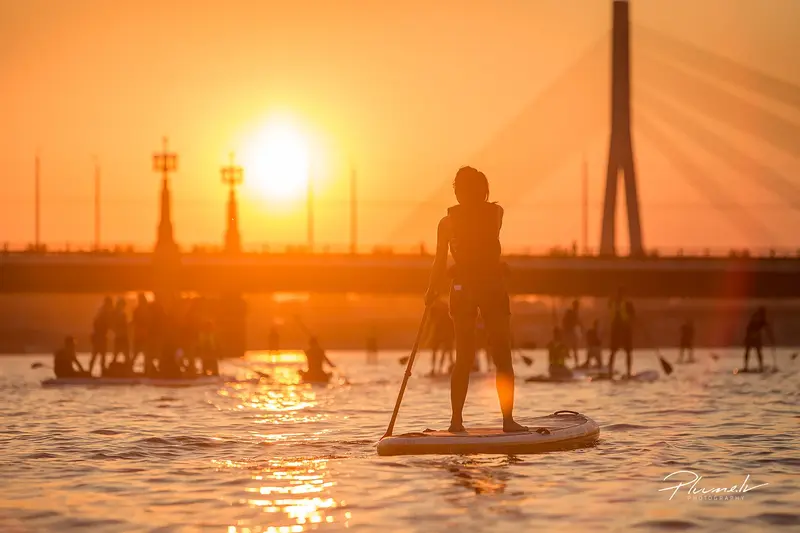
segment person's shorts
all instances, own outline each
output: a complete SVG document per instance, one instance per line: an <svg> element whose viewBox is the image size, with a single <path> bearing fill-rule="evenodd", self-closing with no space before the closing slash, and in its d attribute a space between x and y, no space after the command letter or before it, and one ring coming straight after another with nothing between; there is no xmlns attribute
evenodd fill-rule
<svg viewBox="0 0 800 533"><path fill-rule="evenodd" d="M450 294L450 315L454 320L475 319L479 310L484 320L500 317L506 317L510 315L510 300L503 283L491 281L484 283L474 283L470 286L454 282L451 287Z"/></svg>
<svg viewBox="0 0 800 533"><path fill-rule="evenodd" d="M630 331L621 330L623 331L613 331L611 337L610 348L612 352L621 350L629 352L633 349L632 335Z"/></svg>

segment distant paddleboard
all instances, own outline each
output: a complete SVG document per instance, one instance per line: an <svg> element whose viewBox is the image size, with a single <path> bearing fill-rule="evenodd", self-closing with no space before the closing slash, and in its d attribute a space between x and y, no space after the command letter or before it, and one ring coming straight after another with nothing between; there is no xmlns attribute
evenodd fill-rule
<svg viewBox="0 0 800 533"><path fill-rule="evenodd" d="M587 382L592 380L592 376L578 371L573 371L572 376L568 377L552 377L548 375L538 375L529 377L525 379L525 382L544 383L568 383Z"/></svg>
<svg viewBox="0 0 800 533"><path fill-rule="evenodd" d="M147 386L180 387L199 386L229 382L245 383L252 382L258 383L258 380L237 380L233 377L219 376L200 376L193 378L186 378L172 379L137 377L125 378L93 377L54 378L41 381L42 386L48 387L69 386L134 386L143 385Z"/></svg>
<svg viewBox="0 0 800 533"><path fill-rule="evenodd" d="M660 377L660 373L655 370L646 370L633 375L629 378L626 376L621 376L618 381L629 381L650 382L657 381Z"/></svg>
<svg viewBox="0 0 800 533"><path fill-rule="evenodd" d="M751 368L743 369L737 368L733 370L733 375L742 374L762 374L760 373L766 374L777 373L779 369L772 367L766 367L765 365L763 372L757 368Z"/></svg>
<svg viewBox="0 0 800 533"><path fill-rule="evenodd" d="M584 415L571 411L559 411L551 415L532 419L526 422L530 431L514 433L504 433L501 428L471 428L461 433L427 430L420 432L387 437L381 440L377 445L378 454L383 456L436 454L440 455L461 454L524 454L573 449L590 445L598 440L600 432L598 424Z"/></svg>

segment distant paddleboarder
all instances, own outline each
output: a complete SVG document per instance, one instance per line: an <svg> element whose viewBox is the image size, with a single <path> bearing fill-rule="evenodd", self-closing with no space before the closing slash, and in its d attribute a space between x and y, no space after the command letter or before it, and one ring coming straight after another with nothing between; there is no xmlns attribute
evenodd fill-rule
<svg viewBox="0 0 800 533"><path fill-rule="evenodd" d="M610 356L608 368L608 375L613 377L614 369L614 362L615 356L618 351L623 350L626 354L627 377L631 377L633 343L633 326L635 315L633 304L625 298L624 290L620 288L615 298L609 300L609 308L611 316L611 323Z"/></svg>
<svg viewBox="0 0 800 533"><path fill-rule="evenodd" d="M448 252L452 253L455 264L452 271L453 277L450 289L450 313L454 322L456 349L456 361L451 377L451 395L452 415L449 432L464 432L462 413L468 389L470 372L475 356L476 319L479 311L484 321L490 344L489 350L496 367L496 383L503 419L504 432L515 432L528 430L513 420L514 390L514 372L512 364L510 338L510 303L505 284L506 267L501 261L501 247L499 238L504 211L498 204L489 202L489 184L485 175L472 167L462 167L456 174L453 185L458 205L448 208L448 214L440 220L437 232L437 249L426 299L426 305L432 305L437 300L437 289L446 281Z"/></svg>
<svg viewBox="0 0 800 533"><path fill-rule="evenodd" d="M751 349L755 350L759 363L759 371L764 372L762 348L763 350L763 344L762 331L766 331L771 344L774 346L775 340L773 330L767 319L765 307L760 306L752 316L747 324L745 337L744 370L747 372L749 356Z"/></svg>
<svg viewBox="0 0 800 533"><path fill-rule="evenodd" d="M678 362L684 362L684 353L688 353L688 358L686 362L690 363L695 361L693 348L695 331L693 322L691 320L687 319L681 327L680 334L680 347L679 351Z"/></svg>
<svg viewBox="0 0 800 533"><path fill-rule="evenodd" d="M596 319L591 327L587 332L586 337L587 353L586 360L582 367L588 368L594 366L597 368L601 368L603 366L602 361L602 345L599 327L599 323Z"/></svg>
<svg viewBox="0 0 800 533"><path fill-rule="evenodd" d="M568 379L573 376L572 372L566 365L566 361L569 355L570 351L569 347L563 342L563 335L560 328L556 327L553 330L553 339L547 344L549 365L549 374L551 378L558 379Z"/></svg>
<svg viewBox="0 0 800 533"><path fill-rule="evenodd" d="M580 305L578 300L574 300L571 307L565 313L562 320L562 333L565 344L572 355L576 366L579 364L579 356L578 354L582 330L582 326L579 317L579 307Z"/></svg>
<svg viewBox="0 0 800 533"><path fill-rule="evenodd" d="M77 357L75 341L72 336L67 336L62 347L54 353L54 360L53 368L56 378L85 377L90 377L91 375L89 371L84 370Z"/></svg>
<svg viewBox="0 0 800 533"><path fill-rule="evenodd" d="M307 371L301 371L303 378L307 381L327 381L330 376L324 369L325 364L335 369L335 365L328 359L317 338L312 336L309 340L309 347L304 351L307 359Z"/></svg>

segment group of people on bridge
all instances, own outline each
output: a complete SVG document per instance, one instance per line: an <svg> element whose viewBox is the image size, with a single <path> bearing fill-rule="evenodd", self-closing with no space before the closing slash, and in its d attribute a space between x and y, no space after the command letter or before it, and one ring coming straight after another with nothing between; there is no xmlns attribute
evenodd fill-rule
<svg viewBox="0 0 800 533"><path fill-rule="evenodd" d="M220 353L213 322L203 298L177 298L165 304L159 299L149 301L144 294L139 294L136 307L129 319L126 300L120 296L115 303L110 296L105 298L93 321L91 337L91 357L88 367L84 369L77 357L75 339L70 336L65 339L64 344L54 355L54 370L57 378L76 377L92 377L97 366L99 376L121 378L142 376L147 377L172 379L194 377L201 375L219 375L218 360Z"/></svg>

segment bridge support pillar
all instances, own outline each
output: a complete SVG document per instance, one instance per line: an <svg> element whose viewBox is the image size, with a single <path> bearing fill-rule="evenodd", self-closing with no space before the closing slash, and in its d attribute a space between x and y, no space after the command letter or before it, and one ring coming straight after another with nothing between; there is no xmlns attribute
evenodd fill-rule
<svg viewBox="0 0 800 533"><path fill-rule="evenodd" d="M624 177L630 247L630 256L644 256L643 242L635 165L632 144L630 109L630 37L629 4L628 0L614 0L613 5L611 100L611 129L605 194L600 245L600 255L616 256L616 211L617 189L620 171Z"/></svg>

